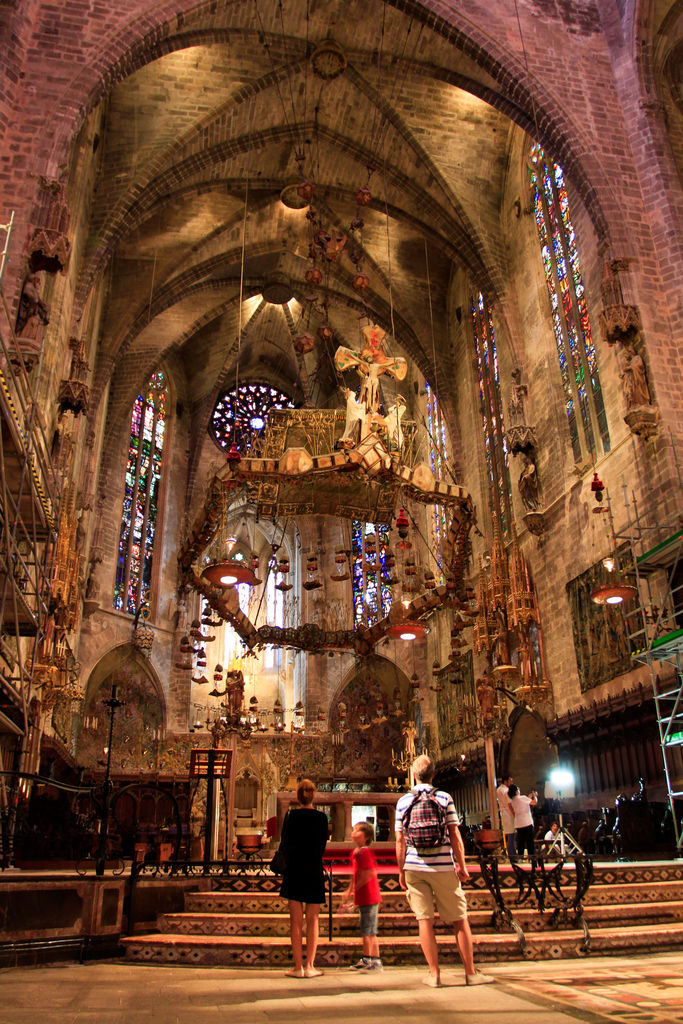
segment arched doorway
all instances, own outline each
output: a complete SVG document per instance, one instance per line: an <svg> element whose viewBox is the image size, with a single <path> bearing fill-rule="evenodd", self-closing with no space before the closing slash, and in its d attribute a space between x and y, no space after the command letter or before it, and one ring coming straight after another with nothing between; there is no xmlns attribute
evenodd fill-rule
<svg viewBox="0 0 683 1024"><path fill-rule="evenodd" d="M131 775L158 770L159 744L164 731L165 708L160 686L149 661L130 645L124 645L108 652L95 666L88 681L77 741L77 755L79 762L89 768L98 768L106 758L110 719L105 702L111 695L113 684L117 689L117 699L123 702L115 714L112 739L111 768L113 774Z"/></svg>

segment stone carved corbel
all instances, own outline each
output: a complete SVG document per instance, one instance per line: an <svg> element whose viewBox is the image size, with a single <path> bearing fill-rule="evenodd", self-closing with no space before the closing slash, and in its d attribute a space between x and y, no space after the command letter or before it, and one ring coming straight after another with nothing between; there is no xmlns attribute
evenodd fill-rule
<svg viewBox="0 0 683 1024"><path fill-rule="evenodd" d="M610 345L620 342L633 345L637 343L640 335L641 325L639 312L636 306L625 301L619 273L628 269L627 260L605 258L603 262L603 272L601 286L601 293L603 308L600 314L600 324L604 340Z"/></svg>
<svg viewBox="0 0 683 1024"><path fill-rule="evenodd" d="M37 208L33 217L34 227L29 243L29 264L32 271L44 270L50 274L65 273L70 259L71 245L67 235L70 217L63 184L58 180L41 177Z"/></svg>
<svg viewBox="0 0 683 1024"><path fill-rule="evenodd" d="M89 401L89 386L84 382L89 370L89 365L85 359L85 346L83 340L73 337L69 341L73 353L69 379L62 379L58 394L60 414L70 410L76 417L83 413L87 413Z"/></svg>
<svg viewBox="0 0 683 1024"><path fill-rule="evenodd" d="M517 368L512 371L512 382L508 411L508 442L513 455L523 452L534 452L536 447L536 440L533 427L527 422L526 403L528 392L527 386L521 383L521 370Z"/></svg>

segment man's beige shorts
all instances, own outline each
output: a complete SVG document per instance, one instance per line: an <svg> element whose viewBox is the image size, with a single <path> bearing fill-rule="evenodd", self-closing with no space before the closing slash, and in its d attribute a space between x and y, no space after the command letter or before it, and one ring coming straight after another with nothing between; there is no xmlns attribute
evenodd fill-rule
<svg viewBox="0 0 683 1024"><path fill-rule="evenodd" d="M442 922L449 923L465 919L467 915L467 904L458 875L454 870L439 872L423 872L406 870L405 875L408 902L417 920L433 919L435 915L435 905Z"/></svg>

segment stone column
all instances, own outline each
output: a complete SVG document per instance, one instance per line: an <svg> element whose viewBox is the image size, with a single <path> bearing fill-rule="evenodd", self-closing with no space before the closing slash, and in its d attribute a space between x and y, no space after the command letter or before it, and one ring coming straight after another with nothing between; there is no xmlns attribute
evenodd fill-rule
<svg viewBox="0 0 683 1024"><path fill-rule="evenodd" d="M352 822L352 816L353 798L349 799L344 799L343 803L344 811L344 842L351 842Z"/></svg>

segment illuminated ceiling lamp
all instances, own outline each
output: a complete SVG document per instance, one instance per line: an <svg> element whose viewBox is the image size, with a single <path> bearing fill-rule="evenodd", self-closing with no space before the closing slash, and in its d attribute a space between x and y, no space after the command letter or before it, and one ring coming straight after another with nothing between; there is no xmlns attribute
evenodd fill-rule
<svg viewBox="0 0 683 1024"><path fill-rule="evenodd" d="M259 585L262 581L256 577L252 569L243 560L226 558L209 564L202 570L202 577L212 584L217 584L224 587L231 587L242 584L253 586Z"/></svg>
<svg viewBox="0 0 683 1024"><path fill-rule="evenodd" d="M634 598L636 594L636 590L635 586L616 581L613 583L607 583L596 586L591 592L590 596L592 601L599 605L618 605L623 603L627 603Z"/></svg>
<svg viewBox="0 0 683 1024"><path fill-rule="evenodd" d="M249 539L247 520L243 519L236 536L228 537L226 543L226 557L208 564L202 571L202 577L210 583L228 588L243 584L250 586L259 585L262 581L258 579L252 567L255 560L251 558L251 563L244 557L243 550L250 551L252 546Z"/></svg>
<svg viewBox="0 0 683 1024"><path fill-rule="evenodd" d="M399 639L407 641L412 641L422 639L429 633L429 629L424 623L411 620L406 620L401 623L390 626L386 635L393 639Z"/></svg>

